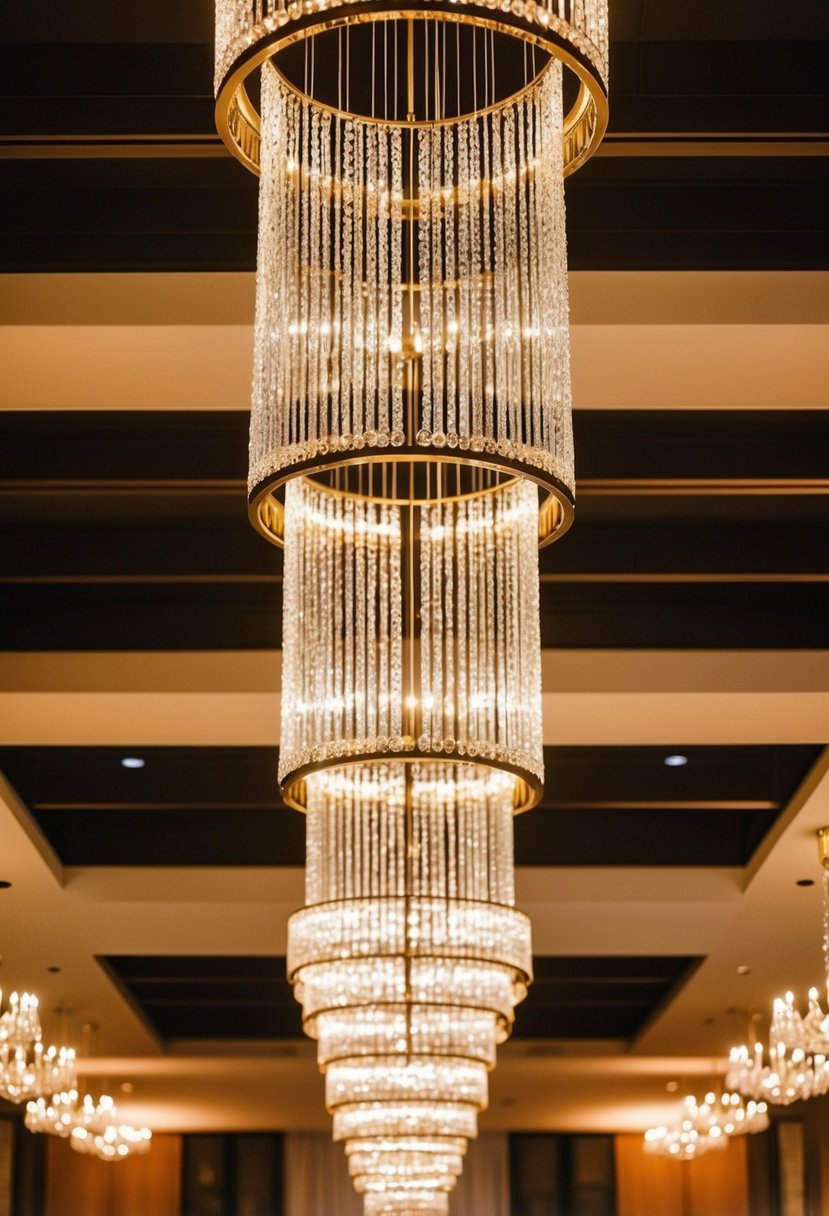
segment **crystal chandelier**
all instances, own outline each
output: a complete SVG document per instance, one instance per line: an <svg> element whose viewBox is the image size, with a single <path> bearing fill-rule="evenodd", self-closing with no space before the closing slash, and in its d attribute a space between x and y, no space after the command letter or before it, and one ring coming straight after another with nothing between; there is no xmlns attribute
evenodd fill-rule
<svg viewBox="0 0 829 1216"><path fill-rule="evenodd" d="M663 1156L676 1160L692 1160L710 1151L725 1149L730 1136L756 1133L766 1130L769 1125L767 1104L763 1101L745 1100L740 1094L724 1090L719 1095L709 1091L700 1103L690 1094L683 1099L680 1117L674 1124L648 1129L644 1135L644 1150L650 1155Z"/></svg>
<svg viewBox="0 0 829 1216"><path fill-rule="evenodd" d="M230 150L261 177L249 493L251 520L270 540L284 545L282 721L279 778L286 803L308 814L306 904L289 922L288 968L326 1079L326 1099L367 1216L444 1212L487 1097L487 1075L531 978L530 924L514 905L511 816L537 802L543 781L537 547L564 533L572 519L573 483L563 181L594 151L606 127L607 0L472 0L403 0L392 7L344 0L216 0L217 125Z"/></svg>
<svg viewBox="0 0 829 1216"><path fill-rule="evenodd" d="M795 1006L793 991L774 999L767 1050L759 1040L751 1046L744 1044L731 1049L727 1084L744 1095L779 1105L785 1105L829 1093L829 1017L821 1008L818 989L813 987L809 992L807 1013L803 1016ZM821 828L817 834L822 871L824 972L829 987L829 828Z"/></svg>
<svg viewBox="0 0 829 1216"><path fill-rule="evenodd" d="M21 1101L28 1097L24 1122L28 1131L66 1137L77 1151L91 1153L107 1160L119 1160L131 1154L145 1153L149 1150L152 1134L149 1128L137 1128L118 1122L113 1100L107 1096L102 1096L96 1104L88 1094L80 1102L75 1049L64 1047L38 1051L39 1039L35 1043L35 1063L30 1070L32 1078L25 1093L15 1100ZM25 997L19 1003L13 997L11 1001L12 1010L17 1010L17 1037L34 1029L40 1034L36 998Z"/></svg>
<svg viewBox="0 0 829 1216"><path fill-rule="evenodd" d="M74 1075L74 1052L69 1048L51 1046L44 1049L36 996L13 992L9 999L9 1007L0 1017L0 1097L16 1104L70 1087Z"/></svg>
<svg viewBox="0 0 829 1216"><path fill-rule="evenodd" d="M644 1149L649 1155L666 1157L677 1160L692 1160L712 1150L721 1150L727 1147L727 1137L717 1120L711 1118L710 1107L704 1102L701 1106L691 1094L683 1098L680 1116L674 1124L649 1128L644 1135Z"/></svg>
<svg viewBox="0 0 829 1216"><path fill-rule="evenodd" d="M88 1094L76 1116L70 1135L71 1147L78 1152L91 1155L105 1161L120 1161L128 1156L146 1154L151 1147L152 1133L148 1127L137 1127L119 1122L116 1106L112 1098L104 1094L96 1104Z"/></svg>

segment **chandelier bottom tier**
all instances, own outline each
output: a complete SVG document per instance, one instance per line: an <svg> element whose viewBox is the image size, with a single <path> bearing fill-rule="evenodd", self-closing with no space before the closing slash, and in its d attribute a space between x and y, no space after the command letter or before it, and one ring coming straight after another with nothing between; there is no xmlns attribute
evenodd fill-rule
<svg viewBox="0 0 829 1216"><path fill-rule="evenodd" d="M530 923L514 906L512 833L513 783L510 775L456 761L343 766L313 774L307 778L307 838L306 907L290 919L288 963L307 1033L318 1040L318 1061L326 1073L326 1102L334 1118L335 1138L344 1140L356 1188L366 1196L366 1212L407 1211L440 1212L461 1171L466 1140L477 1133L477 1113L487 1105L487 1072L494 1065L496 1045L510 1033L515 1005L525 996L531 973ZM404 1209L376 1206L388 1194L407 1200Z"/></svg>

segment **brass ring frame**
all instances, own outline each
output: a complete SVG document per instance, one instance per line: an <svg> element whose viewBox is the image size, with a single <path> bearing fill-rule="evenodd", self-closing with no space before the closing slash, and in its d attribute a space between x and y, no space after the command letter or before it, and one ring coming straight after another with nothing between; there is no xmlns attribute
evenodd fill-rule
<svg viewBox="0 0 829 1216"><path fill-rule="evenodd" d="M480 767L496 772L507 772L516 779L513 794L513 815L521 814L537 805L543 793L543 782L535 774L505 761L466 756L460 757L453 753L419 750L412 739L412 750L404 752L370 752L353 756L335 757L299 766L285 775L281 781L281 795L287 806L304 813L307 805L306 778L314 773L340 768L349 768L380 763L400 763L408 765L434 762L467 768Z"/></svg>
<svg viewBox="0 0 829 1216"><path fill-rule="evenodd" d="M487 29L533 44L561 62L577 76L580 86L576 101L565 118L563 136L565 177L576 170L594 153L604 135L609 120L606 87L589 55L578 49L572 37L580 32L567 25L569 34L537 26L501 10L496 18L486 15L489 9L477 4L455 4L450 0L429 0L425 9L422 0L399 0L394 10L377 10L369 0L360 0L320 13L306 13L291 20L277 30L257 40L236 58L217 88L216 123L219 134L232 154L254 173L259 173L261 122L246 88L247 79L261 64L275 56L287 46L325 31L352 25L410 18L465 24ZM429 123L401 120L400 126L433 125ZM381 121L359 116L367 122Z"/></svg>
<svg viewBox="0 0 829 1216"><path fill-rule="evenodd" d="M568 487L558 478L506 457L480 456L468 449L444 451L408 446L362 449L350 456L341 456L323 461L318 458L292 464L288 470L275 473L257 483L248 494L248 511L250 522L268 540L281 547L284 541L284 505L276 493L299 475L310 477L339 468L398 463L460 466L498 473L509 479L477 492L458 495L447 493L417 501L419 505L440 501L447 502L505 488L519 479L535 481L544 494L539 510L538 531L539 547L544 547L565 534L573 523L575 499ZM409 499L382 498L389 505L408 506ZM315 483L322 492L337 493L336 488ZM362 497L349 493L349 497Z"/></svg>

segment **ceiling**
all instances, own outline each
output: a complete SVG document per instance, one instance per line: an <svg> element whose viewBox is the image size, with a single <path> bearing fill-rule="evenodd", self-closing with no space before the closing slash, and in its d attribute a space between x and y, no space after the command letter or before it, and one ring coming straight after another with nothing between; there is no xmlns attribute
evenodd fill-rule
<svg viewBox="0 0 829 1216"><path fill-rule="evenodd" d="M815 0L776 4L611 0L611 128L600 153L567 183L578 504L575 528L541 557L546 786L542 806L516 821L518 903L533 917L537 980L493 1075L485 1128L635 1130L673 1112L667 1082L702 1086L747 1019L786 986L800 995L821 977L819 870L814 832L829 821L829 475L829 87L826 74L829 10ZM101 0L9 6L0 19L0 550L0 881L0 981L41 994L47 1035L61 1031L61 1008L75 1037L95 1025L86 1073L113 1087L125 1111L159 1129L326 1128L321 1082L284 975L287 915L302 903L303 820L280 804L277 788L281 559L247 524L244 492L256 233L256 185L218 143L212 119L212 9L205 0L114 6Z"/></svg>

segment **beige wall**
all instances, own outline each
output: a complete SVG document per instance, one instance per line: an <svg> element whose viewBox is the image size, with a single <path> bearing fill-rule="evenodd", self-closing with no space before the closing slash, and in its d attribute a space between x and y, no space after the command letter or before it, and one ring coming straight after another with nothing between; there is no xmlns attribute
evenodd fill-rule
<svg viewBox="0 0 829 1216"><path fill-rule="evenodd" d="M45 1216L181 1216L181 1136L155 1135L149 1155L111 1163L74 1152L67 1141L52 1136L48 1137Z"/></svg>
<svg viewBox="0 0 829 1216"><path fill-rule="evenodd" d="M747 1162L745 1141L741 1138L732 1139L724 1151L710 1153L693 1162L678 1162L645 1154L641 1135L618 1135L616 1139L616 1155L618 1216L749 1216Z"/></svg>

